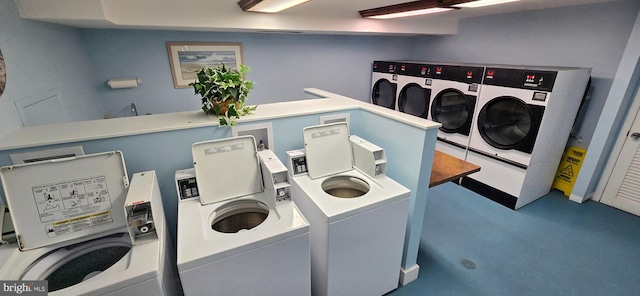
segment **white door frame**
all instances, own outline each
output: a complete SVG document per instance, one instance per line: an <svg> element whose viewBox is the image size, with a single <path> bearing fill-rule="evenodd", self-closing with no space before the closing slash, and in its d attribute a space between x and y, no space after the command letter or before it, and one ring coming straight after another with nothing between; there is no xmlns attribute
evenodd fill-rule
<svg viewBox="0 0 640 296"><path fill-rule="evenodd" d="M603 194L612 174L623 147L628 137L627 135L630 131L633 123L640 111L640 82L636 87L635 95L628 112L625 116L624 122L620 131L620 133L617 137L600 179L597 187L592 199L599 202L602 198Z"/></svg>

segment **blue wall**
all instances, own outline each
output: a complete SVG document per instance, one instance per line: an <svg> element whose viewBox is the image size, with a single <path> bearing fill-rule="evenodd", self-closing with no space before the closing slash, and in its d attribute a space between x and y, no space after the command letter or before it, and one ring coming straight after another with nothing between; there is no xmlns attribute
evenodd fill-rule
<svg viewBox="0 0 640 296"><path fill-rule="evenodd" d="M199 110L201 102L192 89L174 89L166 42L241 42L243 51L243 62L253 70L246 77L257 83L249 98L250 105L303 99L303 87L314 87L361 100L368 100L371 74L371 64L374 59L402 59L410 57L412 38L400 37L347 36L294 34L185 32L172 31L98 30L81 30L93 68L100 69L95 75L98 94L105 107L105 112L112 117L131 116L128 105L135 103L140 114ZM140 77L143 83L137 88L112 90L105 84L110 78Z"/></svg>
<svg viewBox="0 0 640 296"><path fill-rule="evenodd" d="M22 122L14 104L15 101L40 95L54 88L67 121L77 121L102 118L103 109L94 86L93 72L91 70L89 57L78 29L20 19L15 1L0 1L0 47L6 64L7 74L7 82L5 91L0 97L0 137L22 126Z"/></svg>
<svg viewBox="0 0 640 296"><path fill-rule="evenodd" d="M315 87L362 100L369 100L371 62L375 59L403 59L410 56L412 38L405 37L316 35L298 34L240 33L79 29L21 19L14 1L0 1L0 44L7 66L7 85L4 93L0 98L0 137L22 126L14 101L40 94L52 88L57 88L63 111L68 121L99 119L106 115L112 117L131 116L129 105L135 103L140 114L173 112L200 109L199 100L190 89L174 89L166 46L166 42L240 42L243 46L244 63L253 69L246 78L258 82L248 101L254 104L304 99L302 88ZM142 78L142 83L138 88L110 90L106 83L109 79L127 78Z"/></svg>
<svg viewBox="0 0 640 296"><path fill-rule="evenodd" d="M485 63L545 65L589 67L593 69L593 94L580 116L574 134L585 139L580 143L572 139L569 144L586 148L590 142L636 16L640 8L640 2L627 0L546 10L507 14L461 20L458 34L450 36L414 37L352 36L297 34L194 32L164 31L76 29L19 19L14 2L3 2L0 17L0 47L5 53L9 78L7 90L0 100L0 136L21 126L12 101L57 86L75 94L64 97L63 107L72 120L100 118L106 114L112 117L131 116L130 103L136 103L139 114L194 110L199 109L199 100L190 89L174 89L165 42L239 42L243 43L244 63L253 68L247 79L258 82L249 101L256 104L301 99L303 87L315 87L366 101L369 97L371 61L375 59L404 59ZM31 72L16 66L16 54L19 62L31 60L45 70L36 87L27 87ZM140 77L143 82L138 88L112 90L105 84L110 78ZM44 50L62 44L65 50ZM63 71L69 64L75 71ZM9 42L5 36L16 39ZM58 39L65 42L49 42Z"/></svg>

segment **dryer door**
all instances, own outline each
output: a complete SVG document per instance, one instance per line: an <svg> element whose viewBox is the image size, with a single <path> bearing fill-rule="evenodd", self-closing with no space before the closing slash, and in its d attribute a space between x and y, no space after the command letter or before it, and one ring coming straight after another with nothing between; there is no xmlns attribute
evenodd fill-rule
<svg viewBox="0 0 640 296"><path fill-rule="evenodd" d="M442 124L440 130L447 133L458 133L468 136L470 133L472 118L476 103L476 97L474 96L466 95L456 89L449 88L442 91L434 98L431 109L431 119Z"/></svg>
<svg viewBox="0 0 640 296"><path fill-rule="evenodd" d="M410 83L404 86L399 95L398 102L398 107L399 111L423 118L427 118L428 113L431 90L422 87L416 83Z"/></svg>
<svg viewBox="0 0 640 296"><path fill-rule="evenodd" d="M544 110L544 106L539 106L527 104L522 100L511 96L501 96L493 99L483 106L478 115L478 129L481 136L488 144L496 148L506 150L513 149L527 153L531 153L535 142Z"/></svg>
<svg viewBox="0 0 640 296"><path fill-rule="evenodd" d="M395 102L396 98L397 84L393 83L386 79L379 79L374 85L372 89L372 103L381 106L392 109L395 109Z"/></svg>

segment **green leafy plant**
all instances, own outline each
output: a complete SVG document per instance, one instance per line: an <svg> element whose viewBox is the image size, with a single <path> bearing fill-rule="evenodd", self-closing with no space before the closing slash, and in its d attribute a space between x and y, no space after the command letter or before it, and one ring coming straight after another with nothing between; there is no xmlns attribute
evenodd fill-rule
<svg viewBox="0 0 640 296"><path fill-rule="evenodd" d="M195 82L188 84L194 87L195 94L202 96L202 109L205 114L213 114L218 116L220 126L228 125L232 126L236 124L236 120L243 116L251 114L252 111L256 110L257 106L246 106L245 104L249 93L253 88L255 82L249 81L244 79L245 74L249 72L250 68L244 65L240 65L239 69L231 69L223 64L213 68L206 66L197 73L197 78Z"/></svg>

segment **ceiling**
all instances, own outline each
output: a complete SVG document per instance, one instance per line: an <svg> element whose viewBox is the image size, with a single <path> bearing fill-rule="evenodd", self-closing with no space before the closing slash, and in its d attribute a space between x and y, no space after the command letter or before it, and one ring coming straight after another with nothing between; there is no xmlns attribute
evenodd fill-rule
<svg viewBox="0 0 640 296"><path fill-rule="evenodd" d="M361 18L357 11L406 2L411 0L313 0L276 14L243 12L237 4L237 0L46 0L16 0L22 18L86 28L111 28L152 29L205 31L292 32L345 34L379 34L424 35L456 34L459 19L518 12L616 1L620 0L528 0L478 8L468 8L431 15L418 16L399 19L379 20Z"/></svg>

